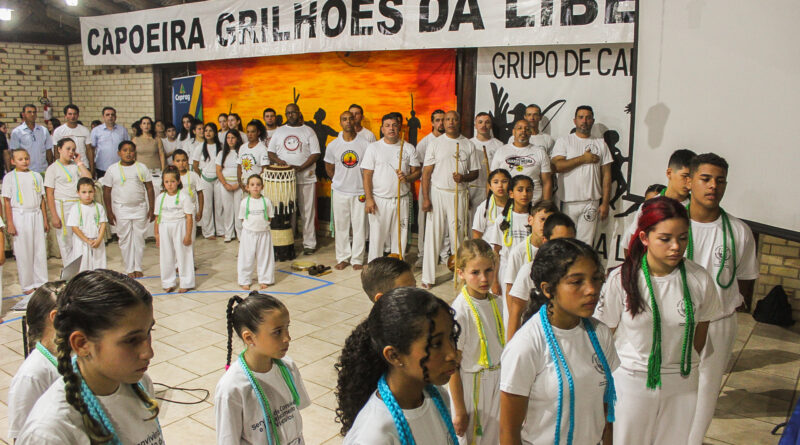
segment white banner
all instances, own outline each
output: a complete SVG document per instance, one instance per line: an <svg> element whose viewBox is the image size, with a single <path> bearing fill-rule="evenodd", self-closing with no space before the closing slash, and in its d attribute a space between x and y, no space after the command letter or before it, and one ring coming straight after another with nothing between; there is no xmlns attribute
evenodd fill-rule
<svg viewBox="0 0 800 445"><path fill-rule="evenodd" d="M625 110L631 100L631 44L612 45L548 46L507 48L481 48L478 52L478 68L476 86L476 112L488 112L493 116L496 136L505 142L509 137L515 121L523 117L526 106L535 103L541 107L544 117L540 125L541 130L556 138L568 135L574 127L573 120L575 109L580 105L592 105L595 115L595 124L592 131L594 137L604 137L614 158L612 169L612 198L610 215L601 225L594 246L611 267L624 259L621 235L632 216L627 215L631 203L620 198L627 190L627 181L630 116Z"/></svg>
<svg viewBox="0 0 800 445"><path fill-rule="evenodd" d="M291 2L284 0L216 0L119 14L80 18L84 63L88 65L125 65L167 63L337 51L358 51L532 45L618 43L633 42L634 0L405 0L303 0Z"/></svg>

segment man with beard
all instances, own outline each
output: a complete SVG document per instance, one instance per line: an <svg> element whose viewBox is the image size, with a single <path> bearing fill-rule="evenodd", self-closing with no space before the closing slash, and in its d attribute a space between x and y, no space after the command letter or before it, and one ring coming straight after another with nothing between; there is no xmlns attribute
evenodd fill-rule
<svg viewBox="0 0 800 445"><path fill-rule="evenodd" d="M525 175L532 179L534 187L532 201L533 205L541 199L551 199L552 191L551 167L549 158L544 147L530 144L530 126L526 120L519 120L514 124L512 142L498 149L491 165L491 170L502 168L507 170L512 176Z"/></svg>
<svg viewBox="0 0 800 445"><path fill-rule="evenodd" d="M270 140L278 127L277 116L276 111L272 108L266 108L263 113L263 118L266 129L264 137L264 145L268 147Z"/></svg>

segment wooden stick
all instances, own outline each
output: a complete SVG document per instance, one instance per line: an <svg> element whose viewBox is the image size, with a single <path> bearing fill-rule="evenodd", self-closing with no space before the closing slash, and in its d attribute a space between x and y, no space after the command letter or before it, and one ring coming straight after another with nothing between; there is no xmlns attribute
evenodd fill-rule
<svg viewBox="0 0 800 445"><path fill-rule="evenodd" d="M483 148L484 160L486 167L487 179L490 172L490 168L489 164L487 151L485 145L485 144L481 147ZM485 188L484 193L485 195L488 190L489 186L488 185L488 181L484 184Z"/></svg>
<svg viewBox="0 0 800 445"><path fill-rule="evenodd" d="M397 215L398 237L398 251L400 259L403 260L402 232L401 219L401 188L402 182L398 177L397 198ZM400 134L400 138L401 144L399 154L399 165L398 169L402 174L403 154L404 142L403 138L403 134L402 130Z"/></svg>
<svg viewBox="0 0 800 445"><path fill-rule="evenodd" d="M457 290L458 284L457 276L458 252L459 224L459 184L457 181L455 184L455 239L453 240L454 246L454 267L453 271L454 275L454 289ZM456 169L455 173L458 174L460 158L460 147L458 141L456 144Z"/></svg>

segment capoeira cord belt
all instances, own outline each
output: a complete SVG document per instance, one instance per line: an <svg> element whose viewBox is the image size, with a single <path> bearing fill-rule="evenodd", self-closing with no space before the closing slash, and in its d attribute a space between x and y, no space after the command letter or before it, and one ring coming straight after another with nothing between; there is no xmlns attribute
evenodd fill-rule
<svg viewBox="0 0 800 445"><path fill-rule="evenodd" d="M533 260L532 244L531 240L532 234L525 238L526 248L526 256L527 262L532 262Z"/></svg>
<svg viewBox="0 0 800 445"><path fill-rule="evenodd" d="M719 268L715 278L718 285L723 289L728 289L733 283L736 278L736 273L738 266L736 256L736 249L734 233L729 219L724 209L720 208L721 217L722 219L723 249ZM733 263L733 267L730 279L726 284L720 283L720 278L725 266L726 258L728 254L727 237L730 232L731 244L731 258ZM687 258L693 260L694 249L693 240L693 235L691 225L690 203L686 207L689 218L688 245L687 248Z"/></svg>
<svg viewBox="0 0 800 445"><path fill-rule="evenodd" d="M64 202L71 202L80 203L80 199L68 199L66 200L59 199L55 200L58 201L60 206L62 223L62 235L65 236L67 235L67 231L66 216L64 206Z"/></svg>
<svg viewBox="0 0 800 445"><path fill-rule="evenodd" d="M265 198L262 195L260 199L261 199L263 207L263 214L265 221L269 221L266 202ZM251 197L249 194L246 199L246 206L245 219L249 219L250 209L250 201Z"/></svg>
<svg viewBox="0 0 800 445"><path fill-rule="evenodd" d="M646 283L648 289L653 321L653 336L651 350L648 359L647 388L654 389L661 386L661 369L662 353L661 344L662 336L660 310L656 301L647 260L646 252L642 259L641 268L644 274ZM684 264L682 260L679 266L683 288L683 300L685 311L685 326L683 339L680 372L681 376L688 376L691 370L691 357L695 322L692 303Z"/></svg>
<svg viewBox="0 0 800 445"><path fill-rule="evenodd" d="M509 225L507 229L503 233L503 242L506 247L511 247L513 243L513 202L510 209L509 207L508 213L504 216Z"/></svg>
<svg viewBox="0 0 800 445"><path fill-rule="evenodd" d="M100 218L98 205L95 201L94 203L95 213L95 222L99 229L100 222L99 220ZM81 203L78 204L79 220L79 226L83 226L83 217L82 212ZM162 200L162 208L163 206L163 198ZM159 217L160 219L160 214Z"/></svg>
<svg viewBox="0 0 800 445"><path fill-rule="evenodd" d="M488 350L488 341L480 314L476 309L466 286L462 287L462 294L474 318L478 331L480 347L480 353L478 365L482 367L480 371L473 373L473 404L475 420L473 432L473 436L483 436L483 431L478 408L480 389L480 378L485 371L494 371L500 369L500 362L493 363ZM486 294L489 300L492 308L496 331L501 347L505 347L505 332L503 322L503 318L499 310L496 300L492 294Z"/></svg>
<svg viewBox="0 0 800 445"><path fill-rule="evenodd" d="M245 351L242 351L239 356L239 363L246 375L257 397L264 418L267 441L269 445L280 445L280 440L276 420L268 400L259 381L254 377L244 358ZM293 402L296 407L299 407L300 402L293 376L282 360L276 359L272 361L278 368L284 380L292 395Z"/></svg>
<svg viewBox="0 0 800 445"><path fill-rule="evenodd" d="M18 202L21 206L23 203L23 197L21 188L19 183L17 170L15 168L14 174L17 191L17 196ZM35 191L38 196L42 192L39 184L36 178L36 176L33 172L29 171L32 177Z"/></svg>
<svg viewBox="0 0 800 445"><path fill-rule="evenodd" d="M159 207L159 213L156 222L160 225L161 221L163 213L163 207L165 199L168 195L167 191L163 192L162 198ZM178 191L175 195L175 205L179 205L180 197L180 191Z"/></svg>
<svg viewBox="0 0 800 445"><path fill-rule="evenodd" d="M415 441L407 420L388 385L385 374L379 379L377 387L380 396L390 413L397 430L401 445L415 445ZM446 407L438 390L434 385L429 384L425 386L425 390L433 401L447 429L451 445L459 444L454 428L449 410Z"/></svg>
<svg viewBox="0 0 800 445"><path fill-rule="evenodd" d="M194 193L191 186L191 176L190 172L187 171L186 178L186 186L188 193L191 198L194 198ZM182 175L181 178L183 177Z"/></svg>
<svg viewBox="0 0 800 445"><path fill-rule="evenodd" d="M111 421L100 403L83 378L77 364L77 356L72 356L72 364L73 370L80 380L81 392L81 396L87 406L90 416L101 423L107 432L112 438L108 443L112 445L123 445ZM163 436L158 418L154 417L160 436ZM144 394L146 390L140 382L136 384Z"/></svg>
<svg viewBox="0 0 800 445"><path fill-rule="evenodd" d="M44 356L45 356L52 365L57 368L58 366L56 358L52 355L48 349L41 344L41 342L37 342L35 346L36 349Z"/></svg>
<svg viewBox="0 0 800 445"><path fill-rule="evenodd" d="M65 167L60 161L61 160L56 160L55 163L59 165L66 176L67 178L67 182L70 183L72 182L72 177L69 172Z"/></svg>
<svg viewBox="0 0 800 445"><path fill-rule="evenodd" d="M564 378L562 374L566 374L569 388L569 406L570 412L567 445L572 445L575 421L574 417L575 397L573 378L568 365L550 324L547 313L547 305L542 305L539 311L539 315L550 355L553 361L558 381L558 400L554 444L560 445L561 423L563 407L563 394ZM598 341L594 326L588 318L582 318L581 320L596 354L602 365L606 380L606 385L603 399L607 409L607 422L615 422L614 406L616 401L616 395L613 377L604 353Z"/></svg>
<svg viewBox="0 0 800 445"><path fill-rule="evenodd" d="M489 223L494 224L495 222L495 218L491 215L494 215L497 207L495 197L493 194L489 199L489 201L487 205L488 209L486 213Z"/></svg>
<svg viewBox="0 0 800 445"><path fill-rule="evenodd" d="M136 171L137 176L142 183L145 183L145 178L139 168L139 163L135 161L133 165ZM123 168L121 163L118 163L119 170L120 174L121 183L124 184L126 180L126 178L124 174Z"/></svg>

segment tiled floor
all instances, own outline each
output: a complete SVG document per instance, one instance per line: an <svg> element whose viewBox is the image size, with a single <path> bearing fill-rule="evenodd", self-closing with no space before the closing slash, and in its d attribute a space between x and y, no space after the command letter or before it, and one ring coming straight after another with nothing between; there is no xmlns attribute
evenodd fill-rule
<svg viewBox="0 0 800 445"><path fill-rule="evenodd" d="M153 243L147 243L143 284L154 294L157 325L153 343L155 354L149 372L154 382L190 388L203 388L211 392L210 398L201 401L202 394L168 391L161 395L175 400L197 402L191 405L162 402L160 421L169 444L214 444L213 390L225 366L226 339L225 305L229 297L239 293L235 280L237 243L224 244L221 240L209 241L199 239L196 248L198 291L182 295L162 295L158 276L158 252ZM317 279L290 273L289 263L279 263L275 286L268 290L282 299L290 309L292 342L289 353L298 363L313 405L302 412L305 427L304 436L308 445L340 443L339 427L334 421L335 398L333 392L336 377L333 366L349 330L365 317L371 305L361 288L358 273L349 268ZM731 361L732 373L724 380L716 416L708 433L709 444L776 444L778 439L769 433L775 425L784 421L797 397L800 366L800 332L754 323L750 316L740 315L734 356ZM7 320L0 327L0 443L4 440L8 426L6 401L10 381L23 359L20 321L5 314L17 299L8 297L21 293L16 278L16 264L11 260L4 266L2 314ZM439 285L433 292L450 302L456 296L445 269L440 265ZM322 239L320 251L310 259L329 265L335 264L331 239ZM121 269L119 249L115 243L108 246L109 268ZM50 259L50 276L56 278L60 260ZM235 352L240 351L240 342L234 341Z"/></svg>

